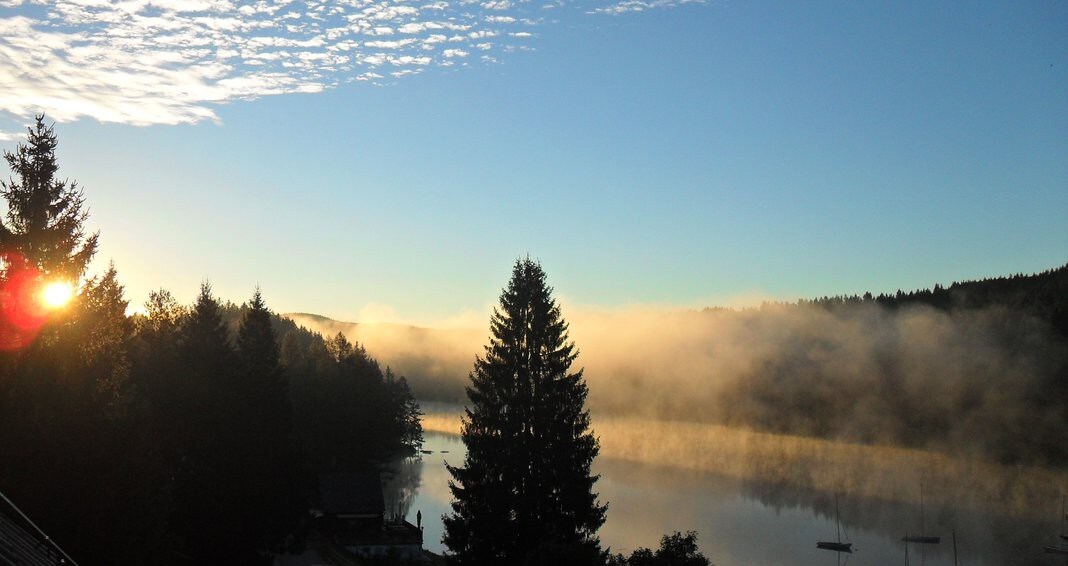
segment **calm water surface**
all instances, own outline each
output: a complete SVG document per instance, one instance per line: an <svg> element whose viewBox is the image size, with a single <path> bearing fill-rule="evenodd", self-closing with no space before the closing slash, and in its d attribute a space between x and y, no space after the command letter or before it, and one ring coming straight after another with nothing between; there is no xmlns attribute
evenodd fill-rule
<svg viewBox="0 0 1068 566"><path fill-rule="evenodd" d="M594 472L602 476L596 485L601 501L609 504L607 521L600 531L601 542L615 552L629 553L639 546L657 548L660 536L673 531L697 530L700 550L717 566L764 564L832 565L839 564L906 564L906 548L901 539L909 528L915 535L920 522L918 501L907 503L841 493L839 506L844 539L854 543L855 552L850 555L817 549L815 542L836 539L835 493L730 477L713 473L601 456L595 461ZM1063 565L1066 559L1042 552L1042 545L1056 542L1061 485L1049 485L1049 496L1040 499L1048 509L1031 512L1010 511L1010 502L1020 498L1012 492L1013 478L1008 478L997 488L1007 492L984 495L984 504L960 498L956 504L934 494L925 510L924 531L943 537L940 545L908 545L908 564L952 565L954 561L952 530L956 531L959 564L978 565L1012 564ZM399 463L395 493L386 500L415 524L417 511L422 513L426 548L443 553L441 515L451 512L446 463L461 465L465 448L457 435L428 431L422 456Z"/></svg>

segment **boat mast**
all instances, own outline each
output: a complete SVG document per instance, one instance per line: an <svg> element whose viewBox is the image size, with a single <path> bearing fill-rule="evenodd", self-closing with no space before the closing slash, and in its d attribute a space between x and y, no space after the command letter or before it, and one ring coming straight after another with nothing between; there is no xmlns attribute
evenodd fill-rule
<svg viewBox="0 0 1068 566"><path fill-rule="evenodd" d="M1065 530L1065 525L1068 524L1068 512L1066 512L1066 508L1065 503L1066 496L1062 493L1062 508L1061 529L1060 538L1063 540L1068 541L1068 535Z"/></svg>
<svg viewBox="0 0 1068 566"><path fill-rule="evenodd" d="M921 529L920 536L925 536L924 521L924 517L923 494L923 484L922 479L920 483L921 493L920 509L921 517Z"/></svg>
<svg viewBox="0 0 1068 566"><path fill-rule="evenodd" d="M838 543L841 544L841 531L839 519L839 510L837 493L835 494L836 512L836 525L838 533Z"/></svg>

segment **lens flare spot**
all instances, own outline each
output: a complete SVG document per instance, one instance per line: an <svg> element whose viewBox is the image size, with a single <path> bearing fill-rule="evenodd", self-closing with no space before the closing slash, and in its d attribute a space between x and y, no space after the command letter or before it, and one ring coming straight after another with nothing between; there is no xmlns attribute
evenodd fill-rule
<svg viewBox="0 0 1068 566"><path fill-rule="evenodd" d="M45 286L42 292L42 299L45 306L55 309L63 307L69 302L73 295L73 289L71 284L66 282L53 282Z"/></svg>

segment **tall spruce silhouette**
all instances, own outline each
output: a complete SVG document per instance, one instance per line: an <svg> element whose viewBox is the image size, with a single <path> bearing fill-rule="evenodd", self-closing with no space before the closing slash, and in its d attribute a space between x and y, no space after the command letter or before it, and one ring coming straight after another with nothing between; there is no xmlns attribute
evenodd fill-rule
<svg viewBox="0 0 1068 566"><path fill-rule="evenodd" d="M281 438L291 433L290 410L287 394L287 383L280 364L280 349L277 336L272 326L271 315L257 287L242 320L237 336L237 350L241 360L243 377L247 383L243 384L253 398L247 400L256 410L250 417L257 428L270 428L271 434Z"/></svg>
<svg viewBox="0 0 1068 566"><path fill-rule="evenodd" d="M178 466L175 472L173 526L187 545L183 550L205 563L219 557L231 558L243 550L245 541L231 536L231 532L242 517L240 505L230 488L241 476L233 457L235 444L233 409L238 399L238 359L220 312L221 307L212 294L210 285L205 281L195 303L183 322L179 333L178 362L183 370L178 374L181 384L170 401L178 410L168 432L177 443Z"/></svg>
<svg viewBox="0 0 1068 566"><path fill-rule="evenodd" d="M277 337L272 325L270 313L257 287L241 321L236 340L237 352L241 362L232 400L233 414L230 430L233 434L231 460L238 467L231 479L237 480L232 487L241 503L237 510L241 519L235 529L249 548L264 550L283 538L295 524L300 508L296 488L297 479L296 454L292 436L291 415L286 378L279 363L280 353Z"/></svg>
<svg viewBox="0 0 1068 566"><path fill-rule="evenodd" d="M0 180L0 194L7 202L6 222L0 222L0 253L17 252L46 276L73 281L82 276L88 263L96 252L98 234L86 236L83 226L89 212L83 208L84 198L76 183L58 180L54 177L58 169L55 153L58 142L52 126L45 126L44 115L35 115L35 126L28 129L27 144L18 144L15 152L4 151L4 157L15 177L5 182Z"/></svg>
<svg viewBox="0 0 1068 566"><path fill-rule="evenodd" d="M596 532L605 520L606 505L601 505L592 489L599 476L590 475L591 464L600 446L590 429L590 417L585 405L588 390L581 371L570 371L577 354L574 343L568 342L568 327L546 281L541 265L528 258L515 261L511 278L492 317L490 341L483 358L477 357L467 392L470 402L463 419L462 437L468 451L462 467L447 466L452 476L453 514L443 517L445 529L443 541L460 564L518 564L540 562L545 556L568 555L574 560L594 561L601 557Z"/></svg>

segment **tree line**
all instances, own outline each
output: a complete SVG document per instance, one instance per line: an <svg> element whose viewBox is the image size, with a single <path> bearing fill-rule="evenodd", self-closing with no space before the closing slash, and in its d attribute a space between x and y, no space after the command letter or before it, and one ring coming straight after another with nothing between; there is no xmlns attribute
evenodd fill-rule
<svg viewBox="0 0 1068 566"><path fill-rule="evenodd" d="M84 232L88 211L80 188L56 177L56 134L38 115L25 143L3 154L13 174L0 187L8 211L0 226L0 452L0 488L82 564L174 564L261 563L298 533L314 492L317 473L365 468L396 453L417 451L422 439L418 408L403 377L382 369L364 348L339 335L326 339L272 313L258 288L243 306L220 302L206 282L192 305L181 305L165 289L152 293L141 315L127 316L128 302L114 265L101 275L86 277L86 268L97 250L98 235ZM46 282L78 289L68 304L43 308L38 294Z"/></svg>
<svg viewBox="0 0 1068 566"><path fill-rule="evenodd" d="M889 309L898 309L913 306L925 306L946 312L973 310L995 307L1028 314L1049 323L1061 337L1068 339L1068 263L1059 267L1032 274L1019 273L1009 276L985 278L981 280L954 282L947 287L937 283L930 289L918 289L906 292L899 289L893 293L828 296L815 299L798 301L798 306L811 305L831 309L870 303L876 304Z"/></svg>

